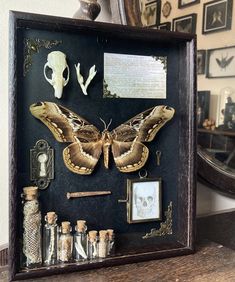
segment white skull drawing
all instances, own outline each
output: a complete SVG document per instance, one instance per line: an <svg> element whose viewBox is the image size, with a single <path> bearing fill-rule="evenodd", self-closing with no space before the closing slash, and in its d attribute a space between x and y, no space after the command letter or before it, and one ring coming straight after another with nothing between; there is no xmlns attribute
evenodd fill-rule
<svg viewBox="0 0 235 282"><path fill-rule="evenodd" d="M156 202L156 197L155 188L153 187L149 187L146 189L147 188L143 185L139 185L138 187L137 185L134 194L134 203L136 207L137 212L137 216L144 219L152 217L153 209Z"/></svg>
<svg viewBox="0 0 235 282"><path fill-rule="evenodd" d="M47 58L47 62L44 66L44 76L47 81L53 86L54 90L54 94L56 98L60 99L62 96L63 91L63 87L66 86L69 80L69 68L66 61L66 55L63 53L59 51L54 51L50 53L49 53ZM51 69L52 70L52 74L51 79L47 77L46 72L47 67ZM66 80L63 76L63 72L67 69L67 77Z"/></svg>

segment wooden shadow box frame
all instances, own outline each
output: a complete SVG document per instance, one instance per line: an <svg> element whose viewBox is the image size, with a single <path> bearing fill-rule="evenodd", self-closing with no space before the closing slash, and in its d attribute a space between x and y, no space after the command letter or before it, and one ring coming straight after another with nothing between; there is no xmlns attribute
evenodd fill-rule
<svg viewBox="0 0 235 282"><path fill-rule="evenodd" d="M189 254L194 250L195 194L196 119L196 39L194 35L126 26L92 22L17 12L10 12L10 167L10 180L9 195L10 203L9 258L10 280L18 280L124 264ZM158 222L146 222L134 224L127 224L126 204L118 203L118 199L125 199L127 191L126 186L127 179L138 179L138 173L120 173L113 164L107 172L99 163L93 174L89 176L76 175L65 168L62 159L62 144L57 142L47 128L30 115L28 108L31 104L41 100L58 102L80 114L89 120L98 120L97 113L106 119L112 117L115 126L146 109L155 105L165 104L175 108L175 116L167 125L163 127L152 142L147 145L150 151L148 162L145 167L149 178L162 178L162 219ZM22 249L22 207L20 195L24 186L30 186L29 160L30 150L39 139L46 139L55 152L55 178L46 189L40 192L40 200L42 208L42 218L48 210L55 210L60 221L69 220L74 224L78 216L87 220L89 230L114 228L116 236L116 255L105 259L87 263L73 263L63 266L44 267L28 270L22 269L20 265ZM146 55L167 56L167 99L117 99L103 98L103 55L105 51L113 53L124 53ZM54 98L52 88L43 77L43 69L48 53L54 50L65 51L71 70L70 83L64 89L63 98L59 101ZM78 57L82 66L90 68L95 60L98 73L90 87L88 97L82 94L77 83L73 66ZM88 188L94 189L109 188L113 195L84 200L66 200L66 191L74 192L81 188L89 192ZM27 38L36 39L59 40L60 44L50 49L36 47L25 43ZM156 157L156 150L162 150L161 164L157 166ZM96 215L90 215L90 206ZM133 107L126 107L126 103L132 103ZM101 125L97 122L97 127Z"/></svg>

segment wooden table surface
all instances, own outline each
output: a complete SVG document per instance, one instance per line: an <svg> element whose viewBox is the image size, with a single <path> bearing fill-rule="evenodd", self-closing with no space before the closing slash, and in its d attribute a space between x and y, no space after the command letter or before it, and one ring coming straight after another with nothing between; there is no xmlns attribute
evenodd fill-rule
<svg viewBox="0 0 235 282"><path fill-rule="evenodd" d="M231 249L209 241L204 241L201 243L197 244L197 250L195 254L186 256L172 258L126 265L115 267L104 268L97 270L80 272L69 274L53 276L30 280L25 280L23 281L37 282L44 281L59 282L61 281L76 282L139 282L143 281L148 282L179 282L183 281L198 282L235 282L235 251ZM7 270L0 269L0 281L8 282L7 274Z"/></svg>

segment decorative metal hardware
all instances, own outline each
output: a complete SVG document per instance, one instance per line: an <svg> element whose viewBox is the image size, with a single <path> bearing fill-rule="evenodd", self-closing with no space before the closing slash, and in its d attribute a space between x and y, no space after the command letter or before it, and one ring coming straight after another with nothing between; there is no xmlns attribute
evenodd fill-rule
<svg viewBox="0 0 235 282"><path fill-rule="evenodd" d="M49 186L50 182L50 180L54 179L54 150L48 145L47 141L43 140L38 140L35 145L33 149L30 149L30 177L31 181L34 181L38 188L41 189L45 189Z"/></svg>
<svg viewBox="0 0 235 282"><path fill-rule="evenodd" d="M171 201L168 206L167 212L166 210L164 213L164 214L166 218L165 222L162 222L159 229L154 228L153 230L152 228L150 233L145 233L147 234L142 237L144 239L148 239L148 238L161 236L170 235L172 234L172 201Z"/></svg>
<svg viewBox="0 0 235 282"><path fill-rule="evenodd" d="M32 59L32 55L36 53L39 53L40 48L44 48L49 49L62 43L62 41L60 40L50 40L38 39L26 38L24 42L24 55L23 74L25 77L29 70L29 69L32 64L33 60Z"/></svg>

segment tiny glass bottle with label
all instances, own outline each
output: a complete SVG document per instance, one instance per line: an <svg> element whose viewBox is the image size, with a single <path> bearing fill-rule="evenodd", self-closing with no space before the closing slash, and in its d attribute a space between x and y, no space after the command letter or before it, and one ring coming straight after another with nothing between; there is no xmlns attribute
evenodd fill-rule
<svg viewBox="0 0 235 282"><path fill-rule="evenodd" d="M75 261L83 261L87 259L87 236L86 229L87 231L86 221L84 220L77 220L77 224L75 227L74 242L74 255Z"/></svg>
<svg viewBox="0 0 235 282"><path fill-rule="evenodd" d="M114 255L115 253L115 236L114 231L113 229L109 229L107 230L108 236L107 251L107 255Z"/></svg>
<svg viewBox="0 0 235 282"><path fill-rule="evenodd" d="M53 212L48 212L46 216L45 215L45 220L46 222L43 229L43 261L44 265L53 265L57 263L57 252L58 232L58 226L56 222L57 220L57 215Z"/></svg>
<svg viewBox="0 0 235 282"><path fill-rule="evenodd" d="M31 268L37 267L41 266L42 262L41 229L41 212L39 207L38 196L38 187L31 186L29 187L24 187L22 196L23 200L23 238L22 267Z"/></svg>
<svg viewBox="0 0 235 282"><path fill-rule="evenodd" d="M107 256L107 242L108 244L107 230L100 230L99 233L99 237L98 250L98 254L99 258L106 258Z"/></svg>
<svg viewBox="0 0 235 282"><path fill-rule="evenodd" d="M88 259L92 260L98 258L98 250L97 235L97 231L93 230L91 231L89 231L88 236Z"/></svg>
<svg viewBox="0 0 235 282"><path fill-rule="evenodd" d="M61 225L59 236L58 249L58 258L60 263L72 262L73 241L73 237L71 233L71 229L70 222L64 221L66 222L62 222Z"/></svg>

